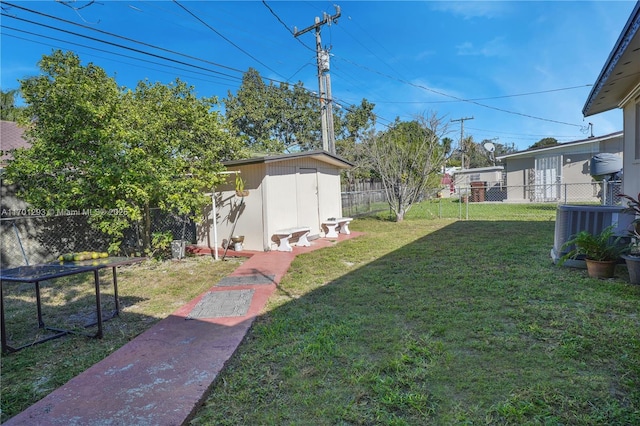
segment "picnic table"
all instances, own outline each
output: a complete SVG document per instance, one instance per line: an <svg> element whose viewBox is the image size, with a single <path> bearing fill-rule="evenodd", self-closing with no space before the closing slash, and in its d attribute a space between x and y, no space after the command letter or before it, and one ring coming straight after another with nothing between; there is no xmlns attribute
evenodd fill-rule
<svg viewBox="0 0 640 426"><path fill-rule="evenodd" d="M58 262L23 266L0 270L0 310L1 348L3 353L16 352L26 347L45 342L69 334L83 334L89 337L98 338L103 338L103 322L113 318L119 314L119 302L117 288L117 267L141 262L146 258L140 257L109 257L105 258L80 261ZM96 309L96 321L84 326L86 328L97 325L97 330L95 334L87 334L74 331L45 325L43 320L40 293L40 282L63 277L92 272L94 276ZM33 283L35 288L38 327L57 333L18 347L11 347L7 342L7 337L4 304L4 283L20 283ZM114 292L115 309L107 318L103 318L102 313L99 277L99 270L112 267L112 280Z"/></svg>

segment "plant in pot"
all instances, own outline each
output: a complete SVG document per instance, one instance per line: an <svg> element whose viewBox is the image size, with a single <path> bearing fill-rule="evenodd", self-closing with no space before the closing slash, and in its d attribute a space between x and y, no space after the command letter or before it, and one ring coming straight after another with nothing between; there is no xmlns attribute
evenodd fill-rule
<svg viewBox="0 0 640 426"><path fill-rule="evenodd" d="M245 189L245 182L238 174L236 175L235 186L236 186L235 191L237 196L240 197L245 197L249 195L249 191Z"/></svg>
<svg viewBox="0 0 640 426"><path fill-rule="evenodd" d="M560 265L569 259L574 259L583 258L587 266L589 276L595 278L609 278L613 277L616 265L621 256L628 251L628 246L624 243L622 236L615 235L613 225L604 228L599 234L593 234L587 231L582 231L576 234L568 241L564 243L563 248L572 247L570 251L560 258L559 263Z"/></svg>
<svg viewBox="0 0 640 426"><path fill-rule="evenodd" d="M628 271L631 284L640 284L640 192L637 198L634 198L628 195L623 194L620 196L627 200L627 207L622 211L635 214L635 218L630 225L629 234L631 241L628 248L628 252L623 255Z"/></svg>

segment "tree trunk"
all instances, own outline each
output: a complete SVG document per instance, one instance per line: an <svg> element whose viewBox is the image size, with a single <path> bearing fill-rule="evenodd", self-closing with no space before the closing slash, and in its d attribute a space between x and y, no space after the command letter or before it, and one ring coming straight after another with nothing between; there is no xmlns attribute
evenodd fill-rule
<svg viewBox="0 0 640 426"><path fill-rule="evenodd" d="M148 203L144 205L143 216L143 252L151 248L151 221L149 204Z"/></svg>

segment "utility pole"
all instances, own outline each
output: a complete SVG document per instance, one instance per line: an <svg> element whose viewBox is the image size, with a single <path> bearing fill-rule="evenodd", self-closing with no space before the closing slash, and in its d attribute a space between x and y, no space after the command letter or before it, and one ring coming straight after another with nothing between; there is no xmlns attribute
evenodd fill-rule
<svg viewBox="0 0 640 426"><path fill-rule="evenodd" d="M464 118L456 119L452 119L451 122L460 122L461 124L461 133L460 140L459 144L461 152L462 167L463 171L465 167L464 160L465 160L464 155L463 136L464 138L464 121L467 120L471 120L475 118L473 117L466 117Z"/></svg>
<svg viewBox="0 0 640 426"><path fill-rule="evenodd" d="M329 72L329 51L322 48L321 41L321 27L326 24L337 23L337 19L341 16L340 6L335 6L337 13L331 16L324 12L322 21L319 17L315 17L315 24L300 31L294 26L294 38L298 36L315 29L319 93L319 97L321 112L323 149L335 155L335 140L331 92L331 86Z"/></svg>

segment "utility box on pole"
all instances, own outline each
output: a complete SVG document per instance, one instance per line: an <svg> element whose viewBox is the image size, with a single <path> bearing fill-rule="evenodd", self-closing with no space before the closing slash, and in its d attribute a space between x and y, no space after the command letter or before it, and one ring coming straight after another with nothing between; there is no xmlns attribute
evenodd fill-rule
<svg viewBox="0 0 640 426"><path fill-rule="evenodd" d="M323 150L335 155L335 139L333 119L333 111L331 93L331 86L329 72L329 53L326 49L322 49L320 31L322 25L336 23L341 14L339 6L336 6L336 15L330 16L325 13L322 20L318 17L315 18L315 24L300 31L294 27L294 38L299 36L315 28L318 76L319 98L321 113L321 118Z"/></svg>

